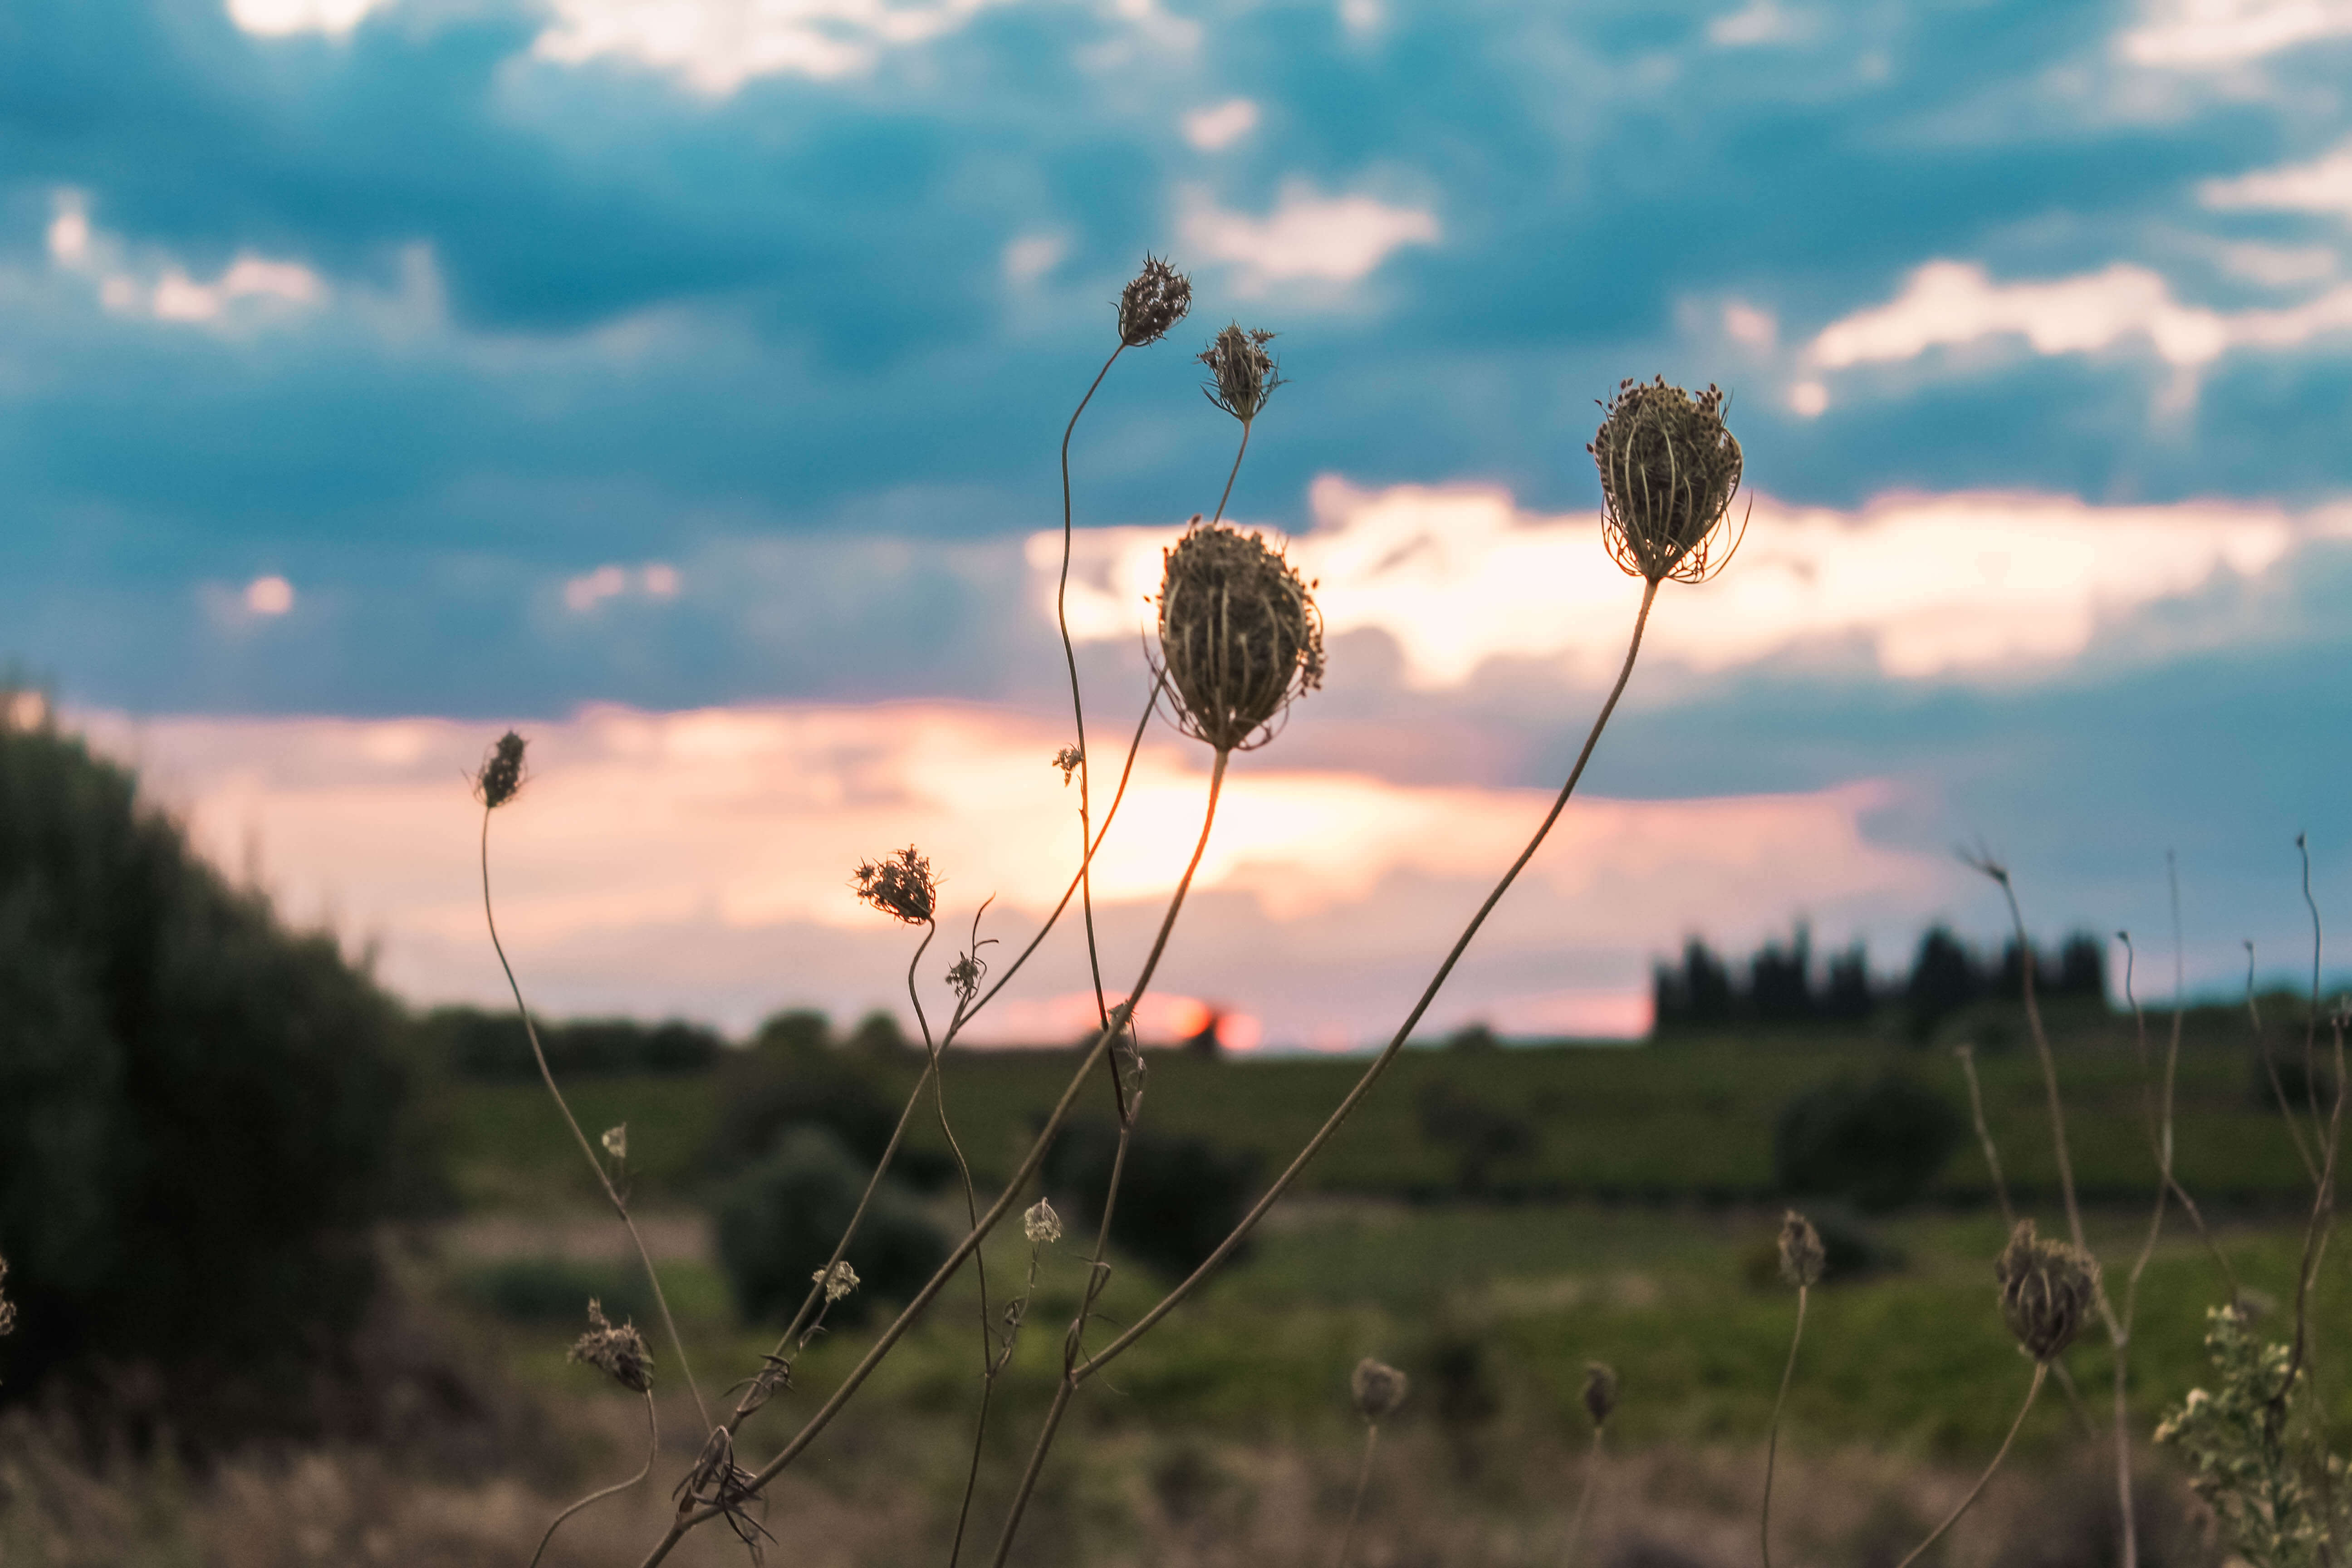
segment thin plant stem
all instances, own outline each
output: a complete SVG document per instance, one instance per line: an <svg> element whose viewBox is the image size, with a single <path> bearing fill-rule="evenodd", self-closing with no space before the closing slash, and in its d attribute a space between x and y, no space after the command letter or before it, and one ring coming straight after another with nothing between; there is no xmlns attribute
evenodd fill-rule
<svg viewBox="0 0 2352 1568"><path fill-rule="evenodd" d="M2316 1032L2319 1026L2323 942L2321 916L2311 889L2311 860L2305 833L2297 833L2295 842L2301 863L2301 890L2310 916L2313 933L2311 985L2305 1041L2305 1103L2313 1121L2315 1139L2320 1133L2321 1115L2319 1102L2316 1052Z"/></svg>
<svg viewBox="0 0 2352 1568"><path fill-rule="evenodd" d="M1983 1152L2006 1228L2014 1230L2016 1218L1997 1148L1988 1124L1971 1045L1964 1043L1955 1047L1955 1054L1961 1067L1967 1085L1974 1126Z"/></svg>
<svg viewBox="0 0 2352 1568"><path fill-rule="evenodd" d="M1334 1568L1346 1568L1349 1552L1367 1491L1377 1444L1379 1426L1376 1422L1367 1424L1367 1435L1349 1510L1334 1561Z"/></svg>
<svg viewBox="0 0 2352 1568"><path fill-rule="evenodd" d="M1974 1503L2004 1460L2027 1415L2031 1411L2050 1368L2050 1363L2038 1362L2025 1400L1993 1459L1966 1496L1946 1519L1916 1547L1897 1564L1895 1568L1908 1568L1942 1537Z"/></svg>
<svg viewBox="0 0 2352 1568"><path fill-rule="evenodd" d="M490 887L488 837L491 808L485 806L480 835L479 862L486 920L493 946L512 993L541 1077L604 1193L626 1229L636 1250L684 1378L706 1427L710 1424L708 1409L691 1372L683 1341L677 1330L656 1270L623 1197L593 1148L555 1081L533 1021L497 930Z"/></svg>
<svg viewBox="0 0 2352 1568"><path fill-rule="evenodd" d="M2020 955L2023 1005L2043 1080L2062 1194L2074 1245L2087 1255L2090 1251L2081 1217L2053 1056L2037 1002L2035 953L2009 872L1987 854L1970 862L2000 888L2008 907ZM2105 1291L2098 1291L2095 1301L2114 1353L2116 1415L2114 1436L2120 1511L2119 1568L2137 1568L2136 1512L2131 1503L2131 1428L2126 1410L2128 1331L2117 1318Z"/></svg>
<svg viewBox="0 0 2352 1568"><path fill-rule="evenodd" d="M649 1447L645 1464L636 1474L625 1480L594 1492L571 1504L551 1521L530 1562L530 1568L537 1568L560 1526L572 1517L597 1502L617 1495L644 1482L650 1474L659 1452L659 1434L654 1399L649 1386L644 1393L649 1433Z"/></svg>
<svg viewBox="0 0 2352 1568"><path fill-rule="evenodd" d="M1242 423L1242 436L1235 458L1215 512L1211 521L1213 525L1221 521L1248 445L1253 423L1244 419Z"/></svg>
<svg viewBox="0 0 2352 1568"><path fill-rule="evenodd" d="M1071 1111L1087 1081L1132 1014L1157 969L1205 851L1223 779L1223 757L1213 769L1202 834L1176 889L1134 987L1113 1012L1111 1022L1097 1034L1000 1195L824 1402L782 1450L744 1485L746 1495L760 1491L804 1451L837 1415L1020 1197ZM650 1568L666 1559L688 1530L720 1514L718 1507L683 1505L679 1515L641 1564Z"/></svg>
<svg viewBox="0 0 2352 1568"><path fill-rule="evenodd" d="M2260 1052L2277 1107L2286 1125L2291 1141L2315 1187L2320 1181L2319 1165L2305 1138L2300 1117L2294 1111L2263 1028L2255 991L2256 956L2254 943L2249 940L2244 942L2248 961L2245 988L2245 1005L2256 1047Z"/></svg>
<svg viewBox="0 0 2352 1568"><path fill-rule="evenodd" d="M1767 1461L1759 1522L1759 1544L1763 1568L1770 1568L1769 1542L1770 1506L1777 1455L1777 1443L1788 1393L1791 1384L1804 1325L1809 1295L1808 1288L1800 1284L1795 1324L1768 1433Z"/></svg>
<svg viewBox="0 0 2352 1568"><path fill-rule="evenodd" d="M1573 1568L1602 1458L1605 1426L1596 1425L1577 1504L1571 1519L1560 1561L1561 1568Z"/></svg>
<svg viewBox="0 0 2352 1568"><path fill-rule="evenodd" d="M1076 424L1126 346L1123 336L1103 364L1070 417L1060 446L1060 466L1064 522L1063 552L1055 603L1057 624L1067 666L1076 740L1082 857L1078 878L1089 968L1100 1024L1108 1026L1108 1013L1103 989L1096 930L1092 915L1090 867L1092 837L1089 767L1080 682L1066 614L1066 602L1074 538L1072 488L1068 454ZM1123 1098L1114 1074L1114 1090Z"/></svg>
<svg viewBox="0 0 2352 1568"><path fill-rule="evenodd" d="M2176 981L2171 1028L2160 1079L2154 1089L2143 1082L2143 1101L2151 1147L2159 1173L2158 1196L2149 1229L2128 1277L2123 1322L2127 1333L2135 1322L2137 1292L2141 1277L2152 1256L2163 1216L2167 1193L2179 1201L2223 1277L2233 1302L2240 1293L2234 1269L2214 1238L2198 1205L2174 1171L2176 1082L2184 1012L2179 961L2176 953ZM2134 1019L2136 1048L2145 1074L2148 1065L2145 1013L2135 991L2136 951L2126 931L2116 933L2126 952L2126 999Z"/></svg>
<svg viewBox="0 0 2352 1568"><path fill-rule="evenodd" d="M1659 584L1656 579L1646 583L1622 666L1558 796L1527 844L1475 911L1395 1034L1297 1155L1209 1257L1137 1321L1076 1370L1080 1381L1091 1376L1131 1345L1185 1299L1224 1262L1301 1173L1389 1068L1486 920L1535 854L1566 806L1631 677Z"/></svg>

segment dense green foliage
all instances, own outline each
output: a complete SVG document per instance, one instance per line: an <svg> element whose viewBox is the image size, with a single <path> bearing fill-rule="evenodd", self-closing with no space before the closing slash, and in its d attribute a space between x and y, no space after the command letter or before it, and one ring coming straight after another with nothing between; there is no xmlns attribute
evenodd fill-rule
<svg viewBox="0 0 2352 1568"><path fill-rule="evenodd" d="M872 1171L820 1126L798 1126L788 1131L770 1152L738 1174L721 1193L715 1215L718 1253L741 1313L751 1321L778 1321L791 1317L849 1225ZM886 1176L845 1256L864 1283L851 1297L832 1308L827 1318L836 1323L860 1320L878 1299L905 1300L923 1284L947 1256L947 1243L905 1185Z"/></svg>
<svg viewBox="0 0 2352 1568"><path fill-rule="evenodd" d="M726 1046L715 1029L674 1019L652 1025L626 1018L535 1021L551 1069L562 1079L620 1074L690 1074L713 1068ZM539 1069L520 1017L511 1008L488 1010L462 1006L436 1007L417 1023L419 1033L436 1060L457 1077L486 1080L538 1080Z"/></svg>
<svg viewBox="0 0 2352 1568"><path fill-rule="evenodd" d="M176 824L138 802L133 776L52 730L0 727L0 1244L22 1319L5 1352L8 1393L30 1393L53 1373L149 1365L161 1373L164 1405L235 1395L240 1411L265 1420L366 1302L372 1279L366 1228L414 1188L402 1156L411 1079L401 1062L397 1008L325 935L289 932L260 894L234 888L193 852ZM233 1423L215 1415L205 1429L218 1436Z"/></svg>
<svg viewBox="0 0 2352 1568"><path fill-rule="evenodd" d="M1130 1139L1109 1233L1113 1247L1164 1276L1180 1279L1202 1263L1239 1221L1258 1189L1255 1159L1221 1148L1203 1139L1175 1137L1139 1130ZM1042 1168L1045 1185L1078 1221L1083 1238L1097 1233L1118 1146L1118 1130L1106 1121L1080 1121L1064 1129Z"/></svg>
<svg viewBox="0 0 2352 1568"><path fill-rule="evenodd" d="M1906 1076L1890 1073L1866 1083L1843 1077L1808 1089L1784 1104L1773 1126L1773 1169L1778 1186L1791 1196L1843 1198L1865 1212L1885 1212L1911 1203L1923 1196L1962 1138L1961 1114L1948 1098Z"/></svg>

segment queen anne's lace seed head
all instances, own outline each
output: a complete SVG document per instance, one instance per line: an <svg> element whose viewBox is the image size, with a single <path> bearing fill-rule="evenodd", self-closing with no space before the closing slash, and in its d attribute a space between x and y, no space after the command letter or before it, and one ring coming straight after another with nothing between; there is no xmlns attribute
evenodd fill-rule
<svg viewBox="0 0 2352 1568"><path fill-rule="evenodd" d="M1148 255L1139 273L1124 287L1118 306L1118 329L1122 344L1130 348L1141 348L1158 341L1188 314L1192 293L1189 279L1162 259Z"/></svg>
<svg viewBox="0 0 2352 1568"><path fill-rule="evenodd" d="M2038 1238L2032 1220L2021 1221L1995 1264L2004 1321L2030 1356L2039 1363L2051 1362L2067 1348L2100 1300L2101 1274L2097 1260L2067 1242Z"/></svg>
<svg viewBox="0 0 2352 1568"><path fill-rule="evenodd" d="M1023 1217L1024 1234L1033 1245L1049 1245L1059 1241L1064 1234L1062 1221L1048 1200L1042 1198L1025 1211Z"/></svg>
<svg viewBox="0 0 2352 1568"><path fill-rule="evenodd" d="M633 1392L644 1393L651 1389L653 1359L640 1333L629 1321L614 1327L605 1317L597 1300L591 1299L587 1310L591 1328L575 1342L569 1352L568 1361L593 1365Z"/></svg>
<svg viewBox="0 0 2352 1568"><path fill-rule="evenodd" d="M886 856L882 860L861 862L853 875L852 887L858 896L873 907L908 924L923 925L933 920L937 906L937 883L929 861L911 846Z"/></svg>
<svg viewBox="0 0 2352 1568"><path fill-rule="evenodd" d="M508 803L518 794L525 780L524 759L527 742L517 732L509 730L491 746L474 779L475 795L487 808L494 809Z"/></svg>
<svg viewBox="0 0 2352 1568"><path fill-rule="evenodd" d="M861 1282L854 1268L845 1259L813 1272L812 1281L822 1286L825 1301L829 1303L837 1301L852 1293Z"/></svg>
<svg viewBox="0 0 2352 1568"><path fill-rule="evenodd" d="M1650 581L1700 582L1728 562L1720 542L1742 476L1743 452L1722 418L1726 396L1713 385L1695 396L1660 378L1650 384L1625 381L1612 402L1589 449L1599 471L1604 502L1604 537L1622 569Z"/></svg>
<svg viewBox="0 0 2352 1568"><path fill-rule="evenodd" d="M1276 363L1265 347L1277 334L1263 329L1244 330L1234 323L1223 330L1197 359L1209 369L1211 379L1202 388L1211 402L1247 426L1254 421L1275 389L1284 383Z"/></svg>
<svg viewBox="0 0 2352 1568"><path fill-rule="evenodd" d="M1203 525L1196 515L1184 535L1167 552L1158 608L1160 657L1180 727L1221 752L1250 749L1271 738L1273 721L1299 694L1320 687L1324 671L1322 626L1310 584L1256 533L1245 534L1224 523Z"/></svg>
<svg viewBox="0 0 2352 1568"><path fill-rule="evenodd" d="M1409 1391L1409 1380L1404 1373L1374 1358L1365 1357L1357 1364L1350 1377L1350 1392L1356 1408L1368 1423L1378 1423L1401 1405Z"/></svg>

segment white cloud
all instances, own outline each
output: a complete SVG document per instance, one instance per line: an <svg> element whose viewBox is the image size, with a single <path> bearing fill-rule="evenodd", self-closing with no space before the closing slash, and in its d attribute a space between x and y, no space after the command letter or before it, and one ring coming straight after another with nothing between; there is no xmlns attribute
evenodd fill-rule
<svg viewBox="0 0 2352 1568"><path fill-rule="evenodd" d="M2280 247L2251 242L2223 244L2217 252L2222 267L2233 275L2269 288L2286 289L2323 282L2336 275L2340 263L2336 251L2326 247Z"/></svg>
<svg viewBox="0 0 2352 1568"><path fill-rule="evenodd" d="M2117 47L2126 58L2141 65L2173 68L2203 69L2234 66L2294 47L2352 34L2352 0L2147 0L2138 24L2120 36Z"/></svg>
<svg viewBox="0 0 2352 1568"><path fill-rule="evenodd" d="M76 190L56 191L44 241L53 268L95 280L100 303L110 311L174 323L238 325L281 317L322 304L330 293L324 281L306 265L240 252L210 283L198 281L173 261L132 263L120 239L97 228L90 220L86 195Z"/></svg>
<svg viewBox="0 0 2352 1568"><path fill-rule="evenodd" d="M228 0L227 10L232 20L245 31L266 36L282 36L309 31L340 37L348 34L370 13L391 4L394 0Z"/></svg>
<svg viewBox="0 0 2352 1568"><path fill-rule="evenodd" d="M682 586L682 576L676 567L667 563L650 563L633 573L620 565L608 563L566 581L563 587L564 605L575 614L588 614L606 601L635 593L657 600L675 599Z"/></svg>
<svg viewBox="0 0 2352 1568"><path fill-rule="evenodd" d="M1707 672L1753 665L1810 644L1860 643L1882 674L1898 679L2005 676L2058 666L2084 654L2103 623L2227 575L2249 577L2274 566L2305 537L2341 531L2333 516L2297 520L2273 507L2220 502L2108 508L2049 495L1978 493L1886 500L1856 513L1757 501L1736 567L1707 585L1662 601L1647 658ZM1637 590L1603 552L1595 514L1524 514L1500 489L1401 487L1370 492L1327 476L1314 485L1315 529L1289 543L1291 559L1320 585L1318 598L1331 635L1374 627L1396 641L1409 684L1432 689L1462 684L1490 658L1548 660L1587 680L1614 672ZM1132 639L1173 530L1130 527L1081 534L1068 602L1073 634L1087 639ZM1049 596L1061 536L1038 533L1028 547L1041 600Z"/></svg>
<svg viewBox="0 0 2352 1568"><path fill-rule="evenodd" d="M1236 287L1244 295L1263 292L1268 286L1290 282L1351 284L1370 275L1400 246L1437 243L1442 230L1435 216L1425 209L1390 205L1367 195L1325 196L1303 181L1286 182L1274 212L1262 218L1222 209L1202 190L1186 191L1181 200L1179 226L1187 253L1204 263L1228 265L1237 269Z"/></svg>
<svg viewBox="0 0 2352 1568"><path fill-rule="evenodd" d="M1722 314L1722 326L1725 333L1735 341L1752 348L1769 350L1777 340L1778 321L1772 311L1738 300L1732 300L1725 306Z"/></svg>
<svg viewBox="0 0 2352 1568"><path fill-rule="evenodd" d="M1190 111L1182 119L1182 132L1189 144L1203 152L1223 151L1251 133L1260 121L1260 111L1257 103L1245 98L1236 98Z"/></svg>
<svg viewBox="0 0 2352 1568"><path fill-rule="evenodd" d="M1074 800L1047 760L1066 737L1063 722L982 708L914 705L844 710L799 705L655 713L604 707L529 727L532 782L494 821L491 842L501 933L535 1002L558 1012L599 1007L718 1014L739 1027L772 1005L814 1000L842 1010L893 1002L912 945L906 931L856 903L845 884L856 862L912 841L935 862L956 929L992 893L988 931L1015 945L1067 886L1078 842ZM1260 1021L1275 1043L1366 1039L1392 1026L1464 918L1549 804L1549 789L1402 786L1349 773L1286 770L1271 750L1238 763L1162 983L1172 1033L1209 998ZM138 757L150 784L218 860L240 863L254 837L270 890L299 918L327 909L381 943L381 973L416 998L498 1000L501 979L485 937L474 857L480 812L464 784L496 722L102 717L89 722L101 744ZM1527 1028L1637 1018L1647 953L1670 948L1694 922L1731 940L1723 910L1754 909L1760 928L1797 904L1827 914L1891 899L1907 909L1948 875L1940 862L1874 847L1861 823L1893 799L1887 786L1865 783L1807 794L1653 802L1588 798L1574 804L1491 926L1432 1027L1484 1013ZM1198 832L1207 757L1193 744L1157 737L1147 746L1097 869L1096 896L1113 984L1125 984ZM1066 1038L1085 972L1081 939L1065 927L984 1033Z"/></svg>
<svg viewBox="0 0 2352 1568"><path fill-rule="evenodd" d="M610 55L679 74L698 89L715 95L730 94L755 77L783 74L826 79L871 70L887 50L922 44L959 29L992 0L552 0L553 22L534 42L539 58L575 66Z"/></svg>
<svg viewBox="0 0 2352 1568"><path fill-rule="evenodd" d="M255 616L276 617L290 612L296 601L296 591L285 577L272 574L257 577L248 584L244 594L244 605Z"/></svg>
<svg viewBox="0 0 2352 1568"><path fill-rule="evenodd" d="M1043 233L1020 237L1007 243L1003 253L1002 267L1005 279L1018 288L1031 285L1051 273L1066 257L1068 247L1067 237L1058 234Z"/></svg>
<svg viewBox="0 0 2352 1568"><path fill-rule="evenodd" d="M2219 210L2251 209L2317 212L2352 218L2352 143L2345 144L2315 162L2204 182L2198 190L2204 205Z"/></svg>
<svg viewBox="0 0 2352 1568"><path fill-rule="evenodd" d="M2288 307L2226 312L2179 302L2165 278L2135 264L2118 263L2098 272L2044 281L1998 283L1978 264L1938 259L1915 270L1895 300L1846 316L1822 330L1807 350L1807 363L1824 371L1911 360L1930 351L2003 337L2021 337L2033 352L2046 355L2100 353L2140 341L2171 366L2194 371L2233 351L2288 351L2352 328L2352 285L2339 286Z"/></svg>
<svg viewBox="0 0 2352 1568"><path fill-rule="evenodd" d="M1752 0L1739 10L1718 16L1707 25L1708 39L1724 47L1741 47L1790 41L1805 36L1811 28L1811 18L1786 10L1773 0Z"/></svg>

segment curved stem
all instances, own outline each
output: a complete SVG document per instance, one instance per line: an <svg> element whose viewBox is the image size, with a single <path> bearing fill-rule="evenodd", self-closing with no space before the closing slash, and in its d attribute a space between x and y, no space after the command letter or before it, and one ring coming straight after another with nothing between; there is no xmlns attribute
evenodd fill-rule
<svg viewBox="0 0 2352 1568"><path fill-rule="evenodd" d="M1118 1337L1076 1369L1081 1382L1129 1348L1218 1268L1296 1180L1393 1062L1483 923L1537 851L1565 808L1629 680L1659 585L1656 580L1647 580L1623 664L1557 798L1526 846L1474 914L1400 1027L1331 1115L1223 1241L1196 1269Z"/></svg>
<svg viewBox="0 0 2352 1568"><path fill-rule="evenodd" d="M1368 1423L1367 1436L1350 1508L1334 1561L1334 1568L1344 1568L1367 1490L1376 1447L1379 1427L1377 1423Z"/></svg>
<svg viewBox="0 0 2352 1568"><path fill-rule="evenodd" d="M1577 1505L1571 1520L1561 1558L1561 1568L1572 1568L1580 1546L1601 1459L1605 1427L1596 1425Z"/></svg>
<svg viewBox="0 0 2352 1568"><path fill-rule="evenodd" d="M1225 759L1221 756L1213 770L1202 833L1130 994L1115 1008L1109 1024L1099 1032L1001 1194L826 1400L791 1441L745 1485L746 1495L760 1491L814 1442L1020 1197L1066 1120L1088 1077L1108 1053L1111 1042L1126 1026L1157 969L1206 848L1223 784ZM681 1513L641 1565L649 1568L664 1560L688 1529L718 1515L718 1510L705 1506Z"/></svg>
<svg viewBox="0 0 2352 1568"><path fill-rule="evenodd" d="M512 993L541 1079L607 1197L628 1233L636 1250L684 1377L706 1427L710 1424L708 1409L691 1372L684 1347L655 1266L624 1200L587 1139L555 1081L518 982L497 931L490 889L488 837L491 808L485 806L480 837L480 870L486 921L493 946Z"/></svg>
<svg viewBox="0 0 2352 1568"><path fill-rule="evenodd" d="M629 1489L646 1480L649 1475L659 1452L659 1436L654 1398L649 1387L644 1392L649 1432L649 1447L645 1464L635 1475L623 1481L601 1489L579 1500L565 1509L550 1523L530 1562L530 1568L537 1568L558 1529L567 1520L593 1504Z"/></svg>
<svg viewBox="0 0 2352 1568"><path fill-rule="evenodd" d="M2030 1412L2048 1373L2050 1363L2037 1363L2027 1396L2001 1445L1989 1466L1957 1508L1916 1547L1897 1564L1895 1568L1907 1568L1939 1540L1974 1503L2005 1458L2026 1415Z"/></svg>
<svg viewBox="0 0 2352 1568"><path fill-rule="evenodd" d="M1211 521L1213 525L1221 521L1248 445L1253 423L1244 419L1242 423L1242 437L1234 463L1215 512Z"/></svg>
<svg viewBox="0 0 2352 1568"><path fill-rule="evenodd" d="M1064 521L1063 552L1055 603L1057 624L1066 658L1070 687L1076 739L1083 857L1079 875L1083 916L1091 978L1097 1005L1098 1022L1107 1026L1108 1015L1103 990L1097 938L1091 906L1091 858L1090 781L1081 688L1065 606L1074 537L1072 490L1068 453L1077 422L1126 345L1123 338L1105 362L1068 421L1060 447L1060 465Z"/></svg>
<svg viewBox="0 0 2352 1568"><path fill-rule="evenodd" d="M1987 1163L2006 1230L2014 1230L2016 1219L1997 1148L1987 1121L1971 1046L1964 1043L1955 1047L1955 1054L1960 1063L1967 1084L1973 1121Z"/></svg>
<svg viewBox="0 0 2352 1568"><path fill-rule="evenodd" d="M1795 1327L1769 1428L1767 1459L1759 1526L1759 1541L1763 1568L1770 1568L1769 1543L1770 1508L1777 1454L1777 1442L1786 1400L1793 1375L1805 1320L1809 1293L1807 1287L1800 1284Z"/></svg>

